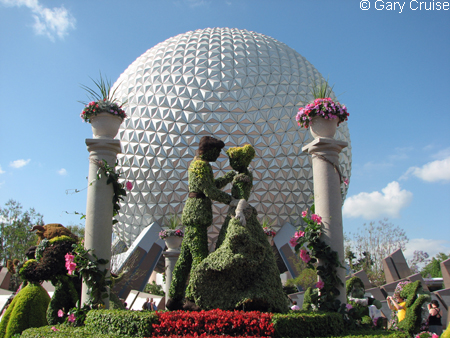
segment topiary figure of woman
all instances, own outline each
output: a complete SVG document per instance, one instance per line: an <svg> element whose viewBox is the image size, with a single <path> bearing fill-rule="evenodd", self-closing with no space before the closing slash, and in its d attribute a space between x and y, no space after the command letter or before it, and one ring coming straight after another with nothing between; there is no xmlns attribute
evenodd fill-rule
<svg viewBox="0 0 450 338"><path fill-rule="evenodd" d="M247 169L255 155L255 149L249 144L242 147L237 147L229 148L226 152L229 157L230 165L238 174L234 177L231 192L233 199L244 199L247 201L250 196L253 185L253 174ZM216 249L218 249L225 238L229 223L231 219L235 214L237 206L230 205L226 218L221 228L216 245Z"/></svg>
<svg viewBox="0 0 450 338"><path fill-rule="evenodd" d="M191 272L190 293L195 303L201 308L206 310L219 308L223 310L232 310L237 309L282 312L288 312L288 299L283 291L279 273L271 247L257 218L257 211L245 201L249 197L252 187L252 177L247 168L255 153L251 144L243 147L232 148L227 151L232 168L238 172L233 181L232 194L234 198L240 199L237 207L231 206L222 231L218 248L205 259Z"/></svg>
<svg viewBox="0 0 450 338"><path fill-rule="evenodd" d="M220 190L233 180L235 173L229 172L221 178L215 179L213 173L210 163L216 161L220 155L221 149L226 145L221 141L209 136L205 136L201 138L197 155L190 164L188 172L189 195L184 207L182 215L182 223L186 230L181 249L180 255L175 266L169 293L169 298L165 306L170 310L175 310L183 308L183 301L186 283L191 270L195 268L208 254L208 246L207 229L211 225L213 220L212 205L212 200L227 204L233 200L232 196ZM192 300L188 287L185 296L187 300ZM193 306L190 302L188 306Z"/></svg>

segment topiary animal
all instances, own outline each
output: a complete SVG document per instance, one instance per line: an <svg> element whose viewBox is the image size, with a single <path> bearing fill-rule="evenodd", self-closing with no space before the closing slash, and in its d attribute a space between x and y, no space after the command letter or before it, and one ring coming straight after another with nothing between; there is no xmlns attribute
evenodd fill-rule
<svg viewBox="0 0 450 338"><path fill-rule="evenodd" d="M52 325L64 322L65 317L57 317L58 310L62 309L66 312L75 306L79 298L81 291L81 279L74 277L68 277L65 262L65 255L73 251L73 244L77 243L78 237L70 232L71 231L60 224L49 224L45 226L34 226L32 230L37 230L37 234L41 240L35 250L35 258L27 260L19 270L19 274L22 279L35 284L39 284L45 280L50 281L56 288L47 311L47 319L49 324Z"/></svg>
<svg viewBox="0 0 450 338"><path fill-rule="evenodd" d="M355 276L346 281L346 289L348 304L352 305L354 309L351 313L351 317L356 320L358 325L367 324L372 324L372 320L369 315L369 305L375 305L379 310L382 306L381 302L371 297L364 297L365 291L364 284L360 278Z"/></svg>

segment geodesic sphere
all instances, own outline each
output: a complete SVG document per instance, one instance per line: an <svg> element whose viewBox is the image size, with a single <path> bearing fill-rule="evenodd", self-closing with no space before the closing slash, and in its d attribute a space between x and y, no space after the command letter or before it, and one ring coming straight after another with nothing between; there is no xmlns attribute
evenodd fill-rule
<svg viewBox="0 0 450 338"><path fill-rule="evenodd" d="M118 137L122 143L123 154L119 155L119 168L134 186L124 201L114 230L118 237L130 245L143 229L154 221L164 226L172 214L180 215L188 193L188 167L196 152L200 138L206 134L224 140L227 148L251 143L255 148L256 155L250 166L253 171L254 181L253 192L248 202L258 209L260 221L267 220L276 230L287 222L295 223L303 210L310 206L313 189L313 175L309 155L302 153L302 147L312 141L309 131L298 126L294 118L299 108L314 98L310 94L311 85L324 80L317 70L301 55L286 45L270 37L246 30L223 28L209 28L189 32L170 38L148 50L129 66L116 82L118 100L128 100L125 111L129 117L122 125ZM351 147L347 123L341 123L334 138L350 143L340 155L341 174L349 179L351 167ZM215 202L212 207L215 214L214 223L210 230L210 239L214 242L229 207ZM222 156L212 165L216 175L222 175L231 169L227 156L222 151Z"/></svg>

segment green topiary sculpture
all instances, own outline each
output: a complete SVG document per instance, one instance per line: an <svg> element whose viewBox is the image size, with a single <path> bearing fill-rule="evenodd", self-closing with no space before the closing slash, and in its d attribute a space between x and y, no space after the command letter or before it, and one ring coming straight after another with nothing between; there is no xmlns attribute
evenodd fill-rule
<svg viewBox="0 0 450 338"><path fill-rule="evenodd" d="M232 148L227 151L232 168L239 172L233 180L232 194L234 199L241 199L237 207L231 206L220 235L221 242L216 250L200 263L191 273L190 294L197 305L201 308L206 310L218 308L225 310L237 309L282 312L288 312L288 300L283 291L279 273L272 250L257 217L257 210L249 205L243 212L243 216L239 216L241 203L249 197L252 187L252 176L247 167L256 152L250 144L240 148Z"/></svg>
<svg viewBox="0 0 450 338"><path fill-rule="evenodd" d="M8 338L20 333L27 328L44 326L48 325L46 317L46 311L50 301L50 298L45 289L40 284L30 283L25 287L16 295L4 314L0 323L0 338Z"/></svg>
<svg viewBox="0 0 450 338"><path fill-rule="evenodd" d="M398 323L398 328L406 332L410 335L420 332L422 317L422 307L425 302L430 299L429 295L423 294L422 286L420 281L415 281L415 282L404 285L400 293L400 297L404 299L406 303L406 314L404 319Z"/></svg>
<svg viewBox="0 0 450 338"><path fill-rule="evenodd" d="M372 325L372 320L369 315L369 305L375 305L379 310L382 306L381 302L371 297L364 297L365 291L364 283L362 281L359 277L354 276L346 281L346 292L348 300L348 304L352 305L354 309L351 313L351 317L356 320L357 325L368 324Z"/></svg>
<svg viewBox="0 0 450 338"><path fill-rule="evenodd" d="M212 210L212 200L228 204L232 201L232 197L228 194L220 190L233 180L234 172L227 173L224 177L215 180L210 163L216 161L220 154L221 150L225 145L223 142L212 137L204 136L200 141L198 153L190 165L188 174L189 192L189 196L184 207L182 215L182 223L186 230L181 249L181 253L176 263L169 292L169 298L165 306L172 311L183 308L183 300L186 283L191 270L195 268L208 254L207 228L212 224L213 217ZM192 300L192 296L189 293L190 287L188 287L186 293L186 299Z"/></svg>
<svg viewBox="0 0 450 338"><path fill-rule="evenodd" d="M40 242L35 251L35 259L30 259L25 262L19 273L22 279L38 284L45 280L50 281L56 288L47 311L48 324L52 325L64 322L65 317L58 317L57 313L60 309L66 312L75 306L79 298L79 294L81 290L81 282L78 278L67 276L68 272L65 265L65 255L73 250L72 245L77 242L77 237L70 232L70 230L59 224L48 224L44 226L36 226L32 229L38 231L37 233L40 238Z"/></svg>

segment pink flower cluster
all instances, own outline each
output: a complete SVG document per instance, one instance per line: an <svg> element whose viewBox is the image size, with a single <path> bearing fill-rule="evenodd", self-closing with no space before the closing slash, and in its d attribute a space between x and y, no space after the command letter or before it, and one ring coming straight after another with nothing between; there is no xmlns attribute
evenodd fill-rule
<svg viewBox="0 0 450 338"><path fill-rule="evenodd" d="M315 214L312 214L311 216L311 220L315 222L320 225L322 222L322 218L319 216Z"/></svg>
<svg viewBox="0 0 450 338"><path fill-rule="evenodd" d="M133 187L133 184L129 181L127 181L125 187L126 185L126 189L129 191L131 191Z"/></svg>
<svg viewBox="0 0 450 338"><path fill-rule="evenodd" d="M308 254L307 250L303 249L301 249L300 252L300 258L306 263L308 263L311 259L310 255Z"/></svg>
<svg viewBox="0 0 450 338"><path fill-rule="evenodd" d="M322 289L324 286L325 285L323 281L319 280L316 284L316 287L320 289Z"/></svg>
<svg viewBox="0 0 450 338"><path fill-rule="evenodd" d="M289 242L292 247L295 247L297 243L299 238L304 237L305 233L304 231L298 231L293 235L295 236L291 238Z"/></svg>
<svg viewBox="0 0 450 338"><path fill-rule="evenodd" d="M72 313L70 314L69 314L67 319L69 323L74 323L76 319L75 315ZM57 314L59 318L60 317L63 317L65 313L64 312L62 309L59 309Z"/></svg>
<svg viewBox="0 0 450 338"><path fill-rule="evenodd" d="M67 253L65 256L65 266L68 271L68 274L71 276L76 269L76 265L77 266L75 262L74 261L75 256L71 254ZM59 316L59 311L58 314Z"/></svg>
<svg viewBox="0 0 450 338"><path fill-rule="evenodd" d="M320 116L326 119L338 119L338 126L341 122L349 120L348 119L349 114L345 105L341 105L339 102L335 102L329 98L319 98L314 100L314 102L300 108L297 114L296 118L298 125L303 127L308 128L311 120L316 116Z"/></svg>

